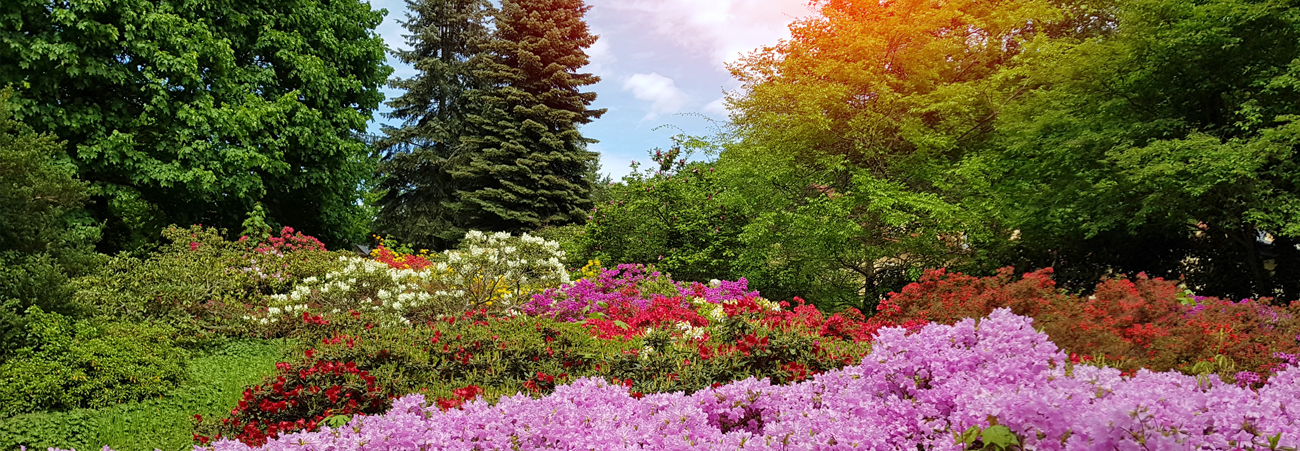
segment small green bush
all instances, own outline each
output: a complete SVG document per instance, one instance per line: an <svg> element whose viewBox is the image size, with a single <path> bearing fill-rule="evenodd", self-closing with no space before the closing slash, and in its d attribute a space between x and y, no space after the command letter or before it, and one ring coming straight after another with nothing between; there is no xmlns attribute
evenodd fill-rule
<svg viewBox="0 0 1300 451"><path fill-rule="evenodd" d="M275 363L283 357L284 342L257 340L222 340L212 342L189 362L190 381L161 399L155 398L98 409L76 409L69 411L31 413L0 419L0 450L60 448L97 449L106 446L119 451L150 451L156 449L168 451L188 451L192 449L195 418L221 418L236 406L244 388L275 372Z"/></svg>
<svg viewBox="0 0 1300 451"><path fill-rule="evenodd" d="M46 311L78 317L81 311L70 302L73 294L67 275L59 264L47 254L24 255L14 252L0 252L0 362L4 361L17 349L30 345L26 332L27 322L23 312L34 306Z"/></svg>
<svg viewBox="0 0 1300 451"><path fill-rule="evenodd" d="M35 306L27 311L27 330L29 341L35 345L17 350L9 360L0 365L0 416L11 416L26 413L100 407L161 396L184 381L186 352L174 345L172 339L173 329L163 326L85 320L73 321L62 315L44 312Z"/></svg>
<svg viewBox="0 0 1300 451"><path fill-rule="evenodd" d="M94 409L77 409L69 411L29 413L0 419L0 450L14 450L24 447L31 450L44 449L94 449L93 441L100 424L98 411Z"/></svg>

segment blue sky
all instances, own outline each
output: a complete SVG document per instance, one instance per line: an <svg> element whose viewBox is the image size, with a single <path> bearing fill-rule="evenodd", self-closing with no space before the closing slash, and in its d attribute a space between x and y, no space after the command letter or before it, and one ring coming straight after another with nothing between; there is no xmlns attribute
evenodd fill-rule
<svg viewBox="0 0 1300 451"><path fill-rule="evenodd" d="M601 76L603 81L589 88L599 94L593 108L608 108L606 115L581 129L585 135L601 142L590 147L601 154L602 171L616 179L628 173L630 161L648 162L648 150L671 145L670 137L679 133L708 134L712 128L710 120L726 121L726 112L721 100L725 92L740 87L724 66L744 53L789 37L788 25L796 19L810 15L806 0L587 0L592 7L586 21L600 39L588 52L592 62L584 71ZM390 48L405 48L404 30L398 22L406 17L406 0L371 0L371 6L390 11L378 30ZM414 70L390 58L389 64L395 68L394 77L414 76ZM397 124L376 114L370 132L378 133L380 123ZM388 99L400 95L400 90L384 89Z"/></svg>

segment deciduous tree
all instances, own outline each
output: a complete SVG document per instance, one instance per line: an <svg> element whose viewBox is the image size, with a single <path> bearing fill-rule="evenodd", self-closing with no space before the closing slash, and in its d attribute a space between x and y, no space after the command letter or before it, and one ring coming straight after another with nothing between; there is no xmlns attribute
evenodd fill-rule
<svg viewBox="0 0 1300 451"><path fill-rule="evenodd" d="M987 161L999 176L991 199L1001 204L1006 222L1023 232L1016 262L1026 266L1055 265L1059 282L1072 287L1088 286L1109 272L1143 272L1171 278L1185 277L1192 290L1209 295L1237 297L1280 296L1293 299L1300 294L1300 196L1300 160L1296 154L1300 92L1300 16L1288 2L1239 0L1131 0L1116 3L1116 25L1093 39L1059 39L1034 46L1014 75L1026 95L1009 105L997 124L1000 145Z"/></svg>
<svg viewBox="0 0 1300 451"><path fill-rule="evenodd" d="M0 9L0 83L14 83L26 122L37 131L65 138L81 177L94 187L93 215L107 224L102 248L113 250L157 239L164 225L202 223L236 230L246 214L259 199L274 222L291 224L336 246L358 238L359 188L373 170L373 160L359 136L383 96L378 89L391 69L384 65L384 43L374 31L384 14L357 0L255 2L243 0L118 0L99 2L58 2L14 0Z"/></svg>

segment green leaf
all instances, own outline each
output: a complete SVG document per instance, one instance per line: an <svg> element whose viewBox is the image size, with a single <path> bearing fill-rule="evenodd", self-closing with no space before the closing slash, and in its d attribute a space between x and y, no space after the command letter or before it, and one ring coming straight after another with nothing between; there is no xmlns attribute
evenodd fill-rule
<svg viewBox="0 0 1300 451"><path fill-rule="evenodd" d="M980 436L981 428L978 426L972 426L956 437L955 444L964 444L969 445L975 441Z"/></svg>
<svg viewBox="0 0 1300 451"><path fill-rule="evenodd" d="M351 416L347 415L333 415L322 420L323 424L332 428L336 428L341 427L345 425L351 420Z"/></svg>
<svg viewBox="0 0 1300 451"><path fill-rule="evenodd" d="M986 449L991 446L996 446L995 449L1004 450L1013 445L1019 445L1020 443L1016 435L1008 428L1002 425L996 425L988 428L983 431L981 435L981 439L985 444Z"/></svg>

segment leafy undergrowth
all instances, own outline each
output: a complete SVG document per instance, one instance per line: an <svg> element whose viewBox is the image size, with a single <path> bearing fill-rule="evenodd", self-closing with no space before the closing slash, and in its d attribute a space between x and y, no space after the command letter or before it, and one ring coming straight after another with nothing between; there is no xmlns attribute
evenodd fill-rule
<svg viewBox="0 0 1300 451"><path fill-rule="evenodd" d="M117 405L100 409L79 409L61 412L46 412L21 415L0 420L0 449L11 450L24 446L30 449L45 449L51 447L65 447L79 449L101 449L104 445L120 451L151 450L177 451L192 449L195 414L214 418L226 414L235 406L244 388L275 372L275 362L282 360L287 341L241 340L229 342L201 354L189 361L190 382L160 398Z"/></svg>

